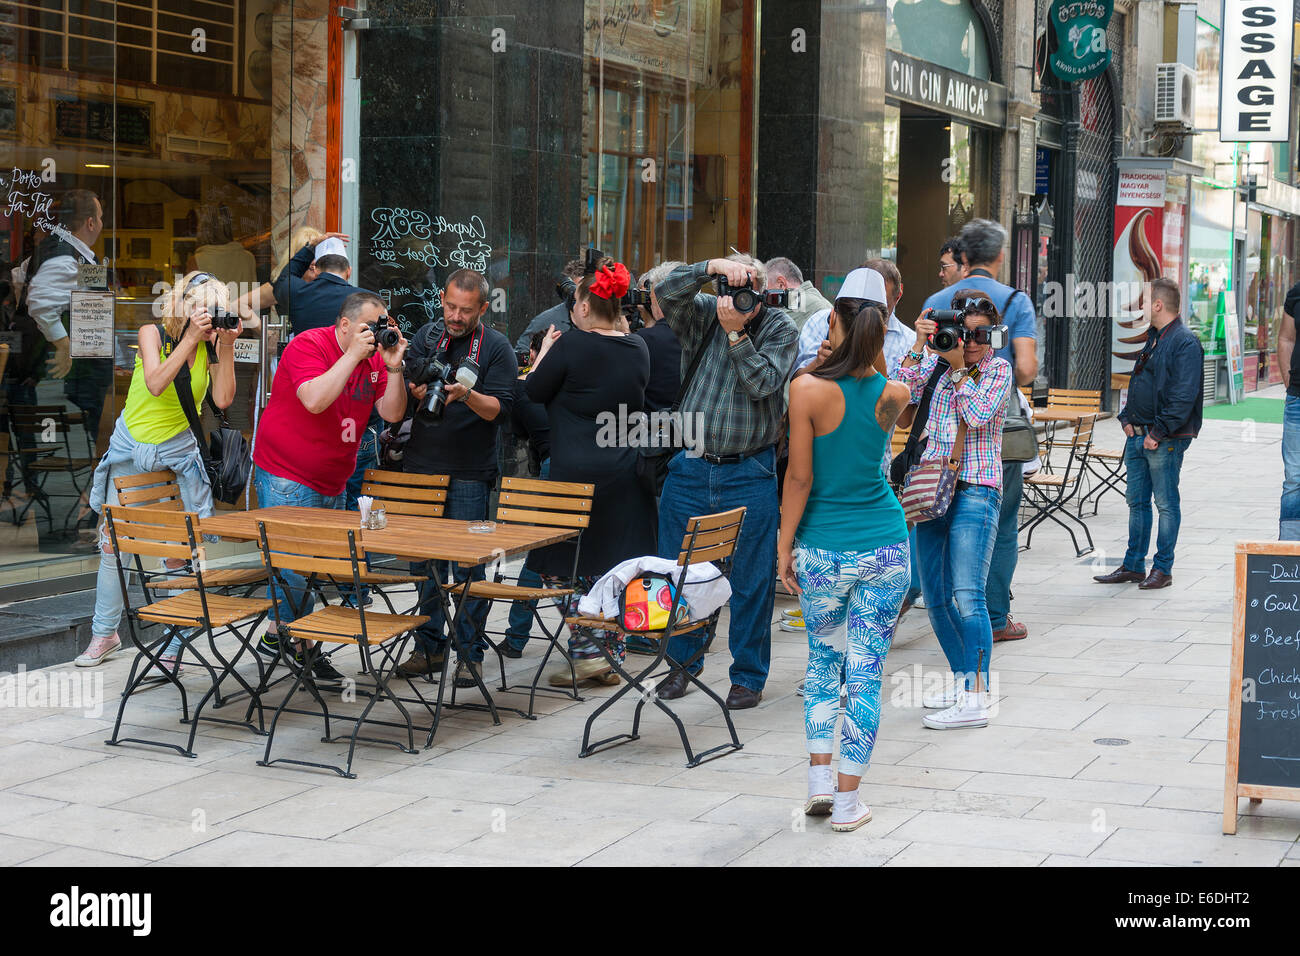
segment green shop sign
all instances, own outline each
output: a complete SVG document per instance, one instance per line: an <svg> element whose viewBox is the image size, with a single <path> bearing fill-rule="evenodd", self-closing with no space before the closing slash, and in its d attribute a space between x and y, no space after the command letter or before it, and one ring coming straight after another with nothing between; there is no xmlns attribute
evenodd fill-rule
<svg viewBox="0 0 1300 956"><path fill-rule="evenodd" d="M1049 9L1049 17L1056 31L1058 49L1050 58L1051 71L1061 80L1071 83L1085 80L1103 73L1112 59L1112 51L1107 47L1106 32L1113 10L1113 0L1053 0Z"/></svg>

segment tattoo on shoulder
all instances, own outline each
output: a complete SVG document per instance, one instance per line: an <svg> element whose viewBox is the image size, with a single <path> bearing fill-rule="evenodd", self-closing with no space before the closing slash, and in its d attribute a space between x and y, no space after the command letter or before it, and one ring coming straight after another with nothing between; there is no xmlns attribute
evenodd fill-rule
<svg viewBox="0 0 1300 956"><path fill-rule="evenodd" d="M883 429L887 430L895 424L899 416L909 403L910 395L905 392L886 387L877 405L876 412L877 421Z"/></svg>

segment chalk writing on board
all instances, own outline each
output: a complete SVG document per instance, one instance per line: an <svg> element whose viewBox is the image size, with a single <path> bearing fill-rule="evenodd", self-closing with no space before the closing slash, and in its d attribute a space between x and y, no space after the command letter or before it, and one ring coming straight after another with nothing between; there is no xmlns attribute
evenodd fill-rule
<svg viewBox="0 0 1300 956"><path fill-rule="evenodd" d="M42 191L43 184L40 173L36 171L28 171L14 167L7 187L4 211L4 216L20 215L27 218L32 224L48 232L55 232L57 224L53 209L53 195Z"/></svg>
<svg viewBox="0 0 1300 956"><path fill-rule="evenodd" d="M370 254L376 261L400 267L399 259L422 263L427 267L445 267L451 264L485 273L492 246L485 242L487 230L482 218L476 214L463 221L448 220L442 215L434 216L426 211L401 207L376 207L369 213L375 228L369 239ZM457 246L445 255L442 250L454 240Z"/></svg>

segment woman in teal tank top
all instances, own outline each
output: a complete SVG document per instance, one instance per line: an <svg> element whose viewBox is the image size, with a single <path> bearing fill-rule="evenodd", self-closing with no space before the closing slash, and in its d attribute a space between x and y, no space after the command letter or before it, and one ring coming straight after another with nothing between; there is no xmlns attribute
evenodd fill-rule
<svg viewBox="0 0 1300 956"><path fill-rule="evenodd" d="M800 599L810 648L805 683L805 730L809 754L807 815L831 815L831 829L850 832L870 820L870 809L859 799L859 782L870 760L879 721L883 667L910 578L908 532L903 511L881 474L880 463L889 431L911 398L906 386L889 381L872 366L884 345L884 313L870 300L848 296L865 288L859 269L848 275L832 312L828 332L832 353L823 365L795 378L789 392L789 463L784 486L778 553L780 578ZM847 689L837 787L832 788L831 769L842 675Z"/></svg>

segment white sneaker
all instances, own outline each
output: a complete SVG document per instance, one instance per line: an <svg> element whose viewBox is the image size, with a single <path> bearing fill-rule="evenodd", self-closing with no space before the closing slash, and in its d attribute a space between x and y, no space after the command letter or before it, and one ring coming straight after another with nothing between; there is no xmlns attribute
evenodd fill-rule
<svg viewBox="0 0 1300 956"><path fill-rule="evenodd" d="M91 667L99 665L108 659L121 648L119 636L115 633L107 637L93 637L87 649L73 661L76 667Z"/></svg>
<svg viewBox="0 0 1300 956"><path fill-rule="evenodd" d="M916 600L912 606L918 609L926 609L926 604L924 598L919 594Z"/></svg>
<svg viewBox="0 0 1300 956"><path fill-rule="evenodd" d="M988 726L988 692L974 692L960 691L957 696L957 701L953 706L934 714L923 715L923 723L927 728L939 730L978 728Z"/></svg>
<svg viewBox="0 0 1300 956"><path fill-rule="evenodd" d="M804 809L805 814L811 816L824 816L831 813L834 800L834 790L832 782L832 767L828 765L808 766L808 797Z"/></svg>
<svg viewBox="0 0 1300 956"><path fill-rule="evenodd" d="M803 618L801 617L785 617L779 625L781 630L789 632L806 633L806 626Z"/></svg>
<svg viewBox="0 0 1300 956"><path fill-rule="evenodd" d="M923 708L932 710L949 708L957 704L957 694L955 686L950 686L941 691L936 693L924 694L922 700Z"/></svg>
<svg viewBox="0 0 1300 956"><path fill-rule="evenodd" d="M847 793L835 792L833 800L833 808L831 822L831 830L838 832L849 832L855 830L871 820L871 811L869 807L860 801L858 789Z"/></svg>

